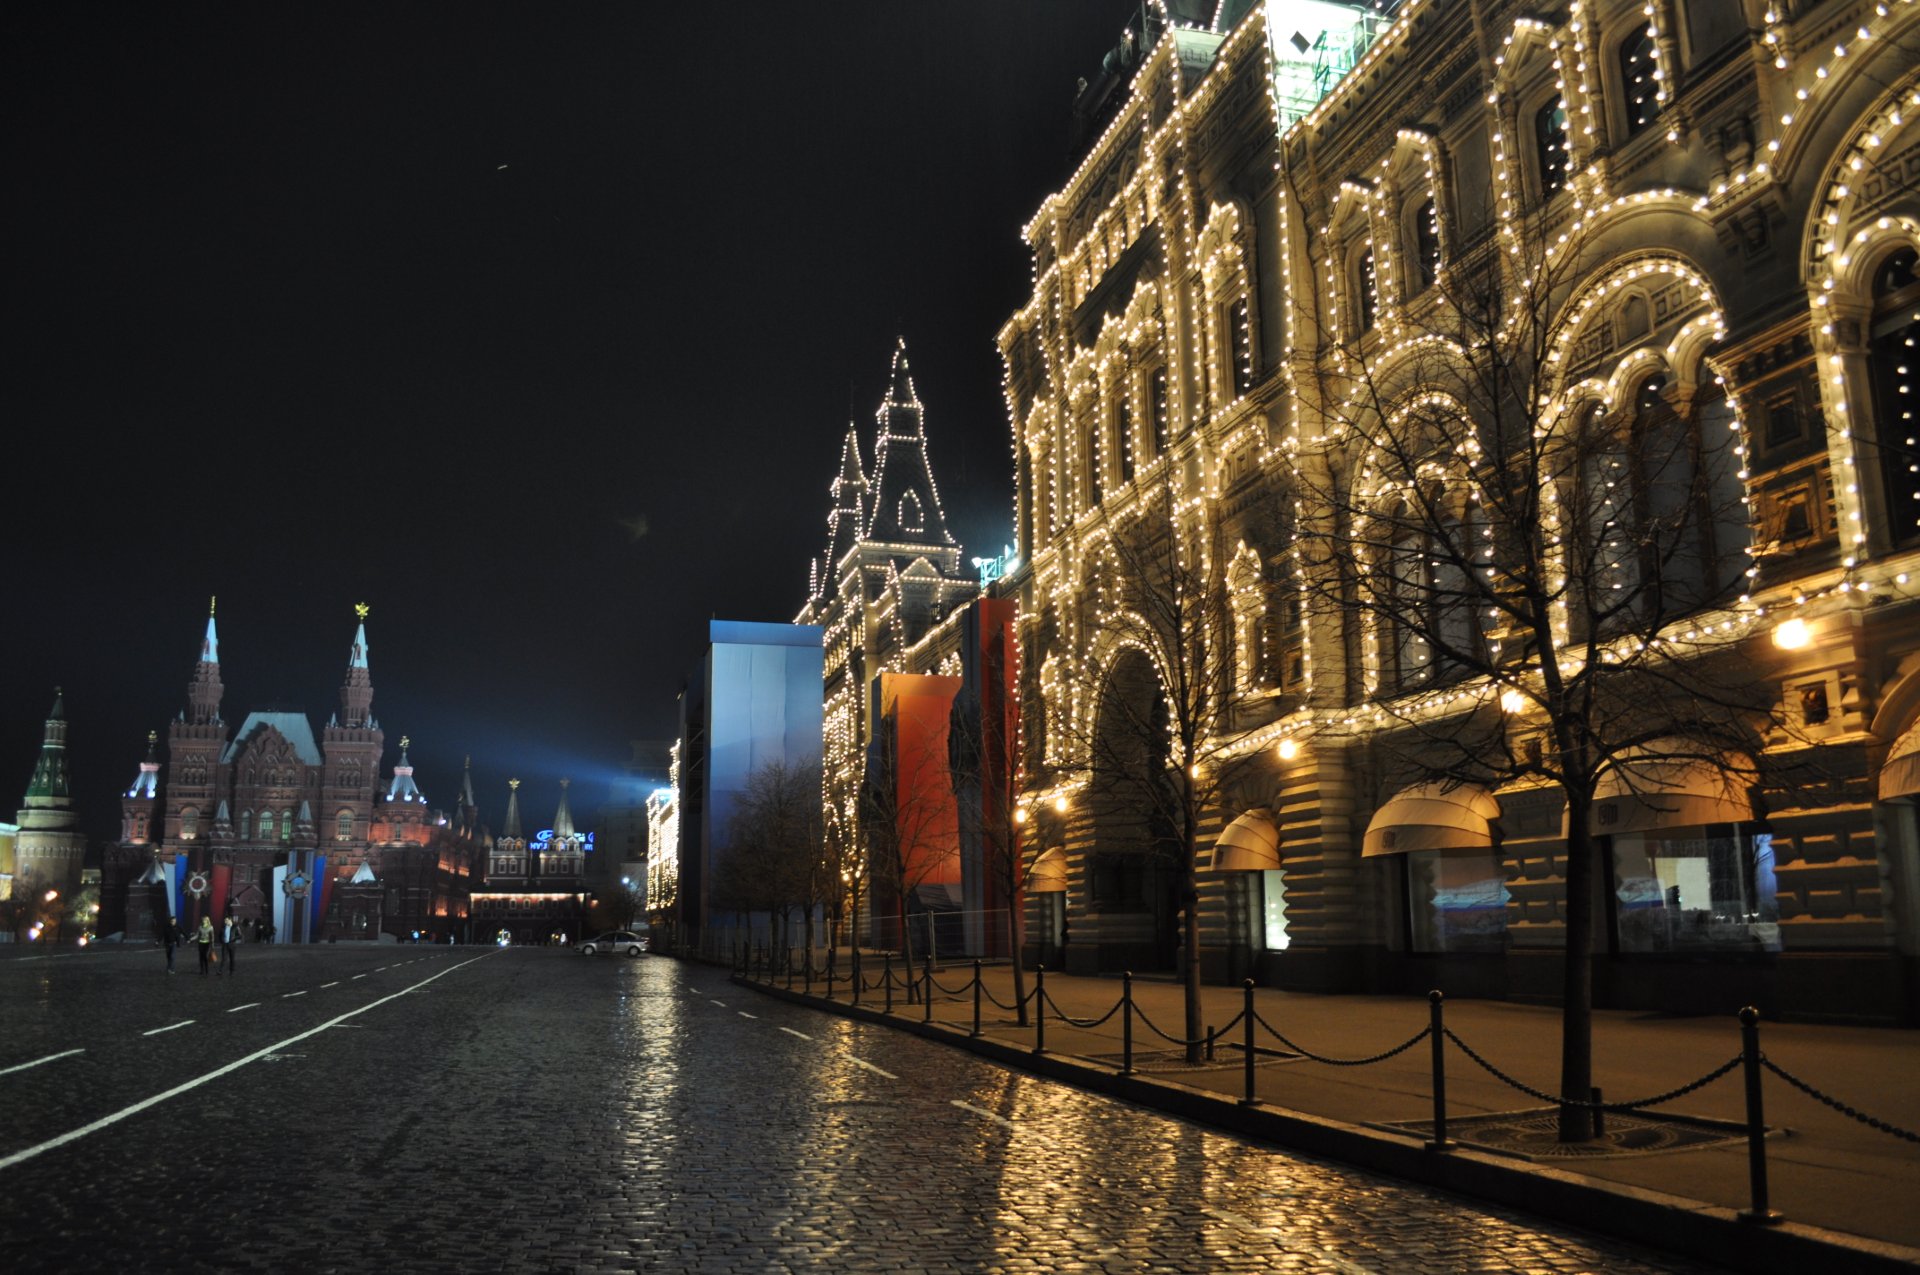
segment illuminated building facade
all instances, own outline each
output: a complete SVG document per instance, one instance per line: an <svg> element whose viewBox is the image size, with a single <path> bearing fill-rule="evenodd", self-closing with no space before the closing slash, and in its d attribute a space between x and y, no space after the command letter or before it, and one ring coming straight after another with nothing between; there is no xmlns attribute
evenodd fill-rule
<svg viewBox="0 0 1920 1275"><path fill-rule="evenodd" d="M515 946L576 942L587 936L590 893L583 865L592 833L582 836L574 827L568 796L570 781L563 779L553 826L529 838L524 834L518 796L521 780L511 778L508 807L502 831L488 846L484 883L474 889L471 896L472 936L475 941L490 941L503 930Z"/></svg>
<svg viewBox="0 0 1920 1275"><path fill-rule="evenodd" d="M183 711L168 728L164 766L150 735L148 755L122 799L123 827L104 874L102 930L144 939L168 912L185 924L231 915L252 932L271 926L277 941L308 942L330 937L374 937L335 909L334 889L366 865L385 888L382 924L390 935L451 934L461 926L483 839L468 780L451 815L430 810L407 755L407 740L387 785L379 783L384 735L371 713L372 689L363 607L341 690L341 708L317 735L304 712L274 708L251 711L234 731L222 714L223 685L216 620L209 617Z"/></svg>
<svg viewBox="0 0 1920 1275"><path fill-rule="evenodd" d="M67 751L67 730L62 693L56 688L53 705L44 725L43 744L12 831L9 888L30 888L38 892L58 890L61 897L72 898L80 885L86 842L73 801Z"/></svg>
<svg viewBox="0 0 1920 1275"><path fill-rule="evenodd" d="M950 671L909 662L909 654L978 593L979 585L962 562L962 548L948 530L927 451L924 412L913 385L903 339L893 354L888 391L878 410L870 476L858 430L850 424L844 439L839 473L832 483L826 552L813 565L807 600L795 621L818 627L824 631L824 787L828 836L844 842L856 860L865 841L860 825L859 798L875 724L875 692L882 673L936 673Z"/></svg>
<svg viewBox="0 0 1920 1275"><path fill-rule="evenodd" d="M655 930L656 942L664 935L670 942L677 919L679 852L680 743L675 741L670 748L667 784L651 792L646 799L646 820L647 824L645 913Z"/></svg>
<svg viewBox="0 0 1920 1275"><path fill-rule="evenodd" d="M1168 880L1150 861L1117 871L1085 811L1073 750L1113 687L1157 685L1150 661L1098 643L1104 541L1166 490L1218 586L1227 745L1258 764L1210 822L1211 835L1253 819L1278 846L1262 870L1202 872L1200 959L1210 978L1249 973L1281 986L1554 997L1566 927L1565 839L1556 789L1486 792L1457 803L1479 843L1396 851L1394 818L1420 804L1373 762L1381 734L1421 694L1441 713L1490 689L1448 686L1389 621L1307 611L1319 546L1301 474L1365 461L1324 393L1357 348L1371 371L1418 366L1404 347L1446 272L1508 254L1583 244L1582 271L1560 295L1540 411L1615 413L1624 425L1690 430L1701 456L1726 453L1748 516L1713 551L1754 571L1740 600L1687 619L1666 641L1712 633L1736 646L1773 705L1754 717L1752 787L1713 806L1675 780L1665 811L1626 792L1596 806L1595 1003L1686 1010L1752 1002L1787 1012L1910 1021L1920 1016L1920 597L1920 430L1915 430L1920 175L1920 4L1696 0L1574 0L1549 12L1490 1L1186 3L1154 3L1081 96L1087 141L1077 170L1027 225L1035 291L1000 333L1015 457L1018 564L1005 585L1019 600L1029 857L1047 860L1072 969L1170 968L1177 960ZM1528 727L1525 702L1511 707L1515 739Z"/></svg>

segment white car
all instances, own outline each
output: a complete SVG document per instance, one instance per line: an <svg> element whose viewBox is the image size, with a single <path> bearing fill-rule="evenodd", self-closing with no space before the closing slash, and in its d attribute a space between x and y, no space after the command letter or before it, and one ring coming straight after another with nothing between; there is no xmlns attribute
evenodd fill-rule
<svg viewBox="0 0 1920 1275"><path fill-rule="evenodd" d="M582 942L578 950L584 955L623 953L631 957L637 957L647 950L648 940L646 936L627 931L613 931Z"/></svg>

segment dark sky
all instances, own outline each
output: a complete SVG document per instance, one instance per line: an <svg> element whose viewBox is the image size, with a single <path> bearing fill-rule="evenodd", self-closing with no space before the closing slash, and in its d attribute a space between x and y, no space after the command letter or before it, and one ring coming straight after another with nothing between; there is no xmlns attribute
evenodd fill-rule
<svg viewBox="0 0 1920 1275"><path fill-rule="evenodd" d="M30 775L53 685L66 688L75 779L92 835L111 836L146 735L182 709L210 595L217 593L228 720L269 701L304 707L318 725L336 705L358 601L368 602L372 674L390 765L403 732L429 799L449 804L463 753L472 753L483 812L498 825L508 774L523 776L538 821L567 773L588 813L636 739L672 735L676 692L702 651L708 617L787 621L801 604L849 411L870 431L896 332L906 336L950 524L971 555L1011 538L1010 455L994 333L1030 291L1020 227L1067 172L1068 103L1135 8L1126 0L835 0L820 4L462 3L7 5L0 22L0 93L4 93L8 616L0 755L0 817L10 818Z"/></svg>

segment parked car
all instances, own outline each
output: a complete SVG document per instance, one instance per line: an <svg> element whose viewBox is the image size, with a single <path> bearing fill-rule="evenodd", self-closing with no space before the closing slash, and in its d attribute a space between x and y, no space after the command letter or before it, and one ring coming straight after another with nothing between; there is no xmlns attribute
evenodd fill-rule
<svg viewBox="0 0 1920 1275"><path fill-rule="evenodd" d="M631 957L637 957L647 950L648 940L646 936L627 931L613 931L580 943L578 951L584 955L623 953Z"/></svg>

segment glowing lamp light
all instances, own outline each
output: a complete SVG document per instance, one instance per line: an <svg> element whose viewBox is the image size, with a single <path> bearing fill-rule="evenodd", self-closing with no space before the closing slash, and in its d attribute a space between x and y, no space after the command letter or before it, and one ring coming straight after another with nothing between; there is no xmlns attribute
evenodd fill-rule
<svg viewBox="0 0 1920 1275"><path fill-rule="evenodd" d="M1015 824L1024 824L1027 820L1027 810L1023 807L1015 810L1013 814L1013 820Z"/></svg>
<svg viewBox="0 0 1920 1275"><path fill-rule="evenodd" d="M1297 741L1291 738L1284 738L1277 744L1277 754L1282 761L1289 761L1295 759L1299 753L1299 745Z"/></svg>
<svg viewBox="0 0 1920 1275"><path fill-rule="evenodd" d="M1069 803L1066 796L1063 794L1056 797L1054 801L1054 807L1057 812L1062 814L1066 813L1069 807Z"/></svg>
<svg viewBox="0 0 1920 1275"><path fill-rule="evenodd" d="M1811 641L1811 628L1805 620L1793 617L1776 625L1772 632L1772 641L1775 646L1784 650L1796 650L1806 647Z"/></svg>
<svg viewBox="0 0 1920 1275"><path fill-rule="evenodd" d="M1528 705L1528 699L1524 694L1514 689L1509 689L1502 692L1500 699L1500 705L1503 711L1511 714L1515 714L1524 711Z"/></svg>

